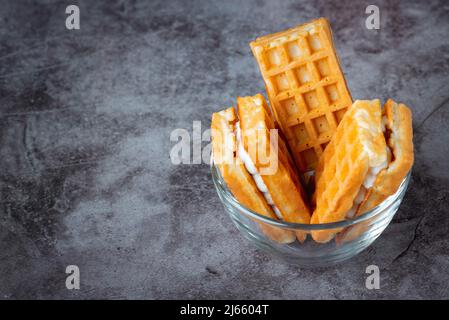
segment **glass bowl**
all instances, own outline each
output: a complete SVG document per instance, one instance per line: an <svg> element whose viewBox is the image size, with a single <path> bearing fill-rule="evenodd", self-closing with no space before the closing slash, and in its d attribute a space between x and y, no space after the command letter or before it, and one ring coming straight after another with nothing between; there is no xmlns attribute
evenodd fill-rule
<svg viewBox="0 0 449 320"><path fill-rule="evenodd" d="M308 224L290 223L272 219L257 213L245 207L238 202L226 186L218 168L211 162L211 170L213 182L219 197L226 211L243 236L265 251L289 263L305 266L324 266L338 263L357 255L375 241L388 225L397 211L405 194L410 178L411 172L406 176L395 194L389 197L375 208L355 218L333 223L317 224ZM307 234L306 240L302 243L297 240L288 244L278 243L267 236L267 229L284 232L291 232ZM336 235L332 240L326 243L316 243L309 234L314 231L335 231Z"/></svg>

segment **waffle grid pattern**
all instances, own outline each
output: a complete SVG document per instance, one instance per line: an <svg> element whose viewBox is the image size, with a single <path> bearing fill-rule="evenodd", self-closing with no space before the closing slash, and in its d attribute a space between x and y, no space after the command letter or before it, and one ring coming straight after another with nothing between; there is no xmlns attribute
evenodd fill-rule
<svg viewBox="0 0 449 320"><path fill-rule="evenodd" d="M338 215L347 211L351 206L354 198L362 181L358 184L354 184L354 177L364 177L364 174L361 175L358 173L368 171L367 155L363 150L363 145L359 138L358 131L359 127L355 121L346 121L340 124L341 128L336 132L335 136L331 141L323 156L317 169L317 210L318 208L317 216L322 220L328 222L328 220L322 216L329 213ZM347 204L341 203L341 192L346 196ZM341 217L336 217L335 221L341 220ZM320 166L325 163L324 169ZM337 201L339 205L337 209Z"/></svg>
<svg viewBox="0 0 449 320"><path fill-rule="evenodd" d="M250 45L258 62L267 87L269 97L276 116L286 136L299 168L303 172L314 169L321 154L334 133L346 110L353 103L348 90L334 51L328 24L320 20L278 34L258 39Z"/></svg>
<svg viewBox="0 0 449 320"><path fill-rule="evenodd" d="M317 198L313 221L317 223L340 221L344 219L346 214L351 208L369 169L383 165L387 160L387 149L381 123L381 109L379 100L365 101L358 100L351 107L338 127L328 146L324 152L316 169L316 179L317 183L316 192Z"/></svg>

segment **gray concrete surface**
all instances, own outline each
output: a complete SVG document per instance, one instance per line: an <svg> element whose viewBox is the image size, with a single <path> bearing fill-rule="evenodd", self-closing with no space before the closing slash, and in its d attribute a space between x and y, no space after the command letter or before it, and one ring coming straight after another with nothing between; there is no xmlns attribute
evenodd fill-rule
<svg viewBox="0 0 449 320"><path fill-rule="evenodd" d="M69 31L65 27L65 1L1 1L0 20L0 298L243 298L336 298L449 298L449 81L449 3L445 1L375 1L381 12L381 31L365 30L365 7L373 1L342 1L77 1L81 11L81 30ZM247 43L256 36L280 30L319 16L327 16L331 21L339 55L354 98L394 98L410 105L414 113L416 161L409 191L393 222L373 246L343 265L318 269L303 269L273 260L243 239L224 212L212 186L207 164L174 166L170 161L170 132L176 128L192 129L193 120L202 120L204 130L209 125L211 113L231 104L237 95L249 95L265 90ZM65 266L77 264L81 271L81 290L68 291L65 287ZM365 267L376 263L381 269L381 290L365 289Z"/></svg>

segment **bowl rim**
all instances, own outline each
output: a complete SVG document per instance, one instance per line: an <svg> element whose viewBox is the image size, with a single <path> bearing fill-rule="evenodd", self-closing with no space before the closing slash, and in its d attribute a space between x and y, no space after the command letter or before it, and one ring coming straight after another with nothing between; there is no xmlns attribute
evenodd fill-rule
<svg viewBox="0 0 449 320"><path fill-rule="evenodd" d="M226 184L223 179L220 171L211 158L210 166L213 182L217 192L218 193L224 196L225 200L235 208L254 219L260 220L265 223L275 226L288 229L309 231L320 230L324 230L344 228L351 226L369 219L378 214L386 210L398 200L401 201L407 189L411 176L411 168L401 183L396 192L388 197L381 203L374 208L356 217L335 222L315 224L308 224L288 222L273 219L258 213L246 207L239 202L228 189Z"/></svg>

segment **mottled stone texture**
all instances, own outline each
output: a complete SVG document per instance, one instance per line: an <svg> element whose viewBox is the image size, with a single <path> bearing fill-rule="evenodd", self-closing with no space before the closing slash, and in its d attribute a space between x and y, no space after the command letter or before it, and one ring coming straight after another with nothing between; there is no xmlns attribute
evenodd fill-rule
<svg viewBox="0 0 449 320"><path fill-rule="evenodd" d="M206 1L77 1L81 11L81 31L68 31L65 27L65 1L3 1L0 12L0 298L219 298L449 298L449 81L449 3L445 1L376 1L381 10L381 31L365 30L365 7L373 1ZM263 83L247 43L257 36L280 30L325 15L331 21L341 62L354 98L394 98L410 105L414 113L416 159L411 184L403 204L391 225L373 246L343 265L319 269L303 269L273 260L243 239L224 212L212 186L207 164L174 166L169 159L170 132L177 127L192 130L192 121L201 119L204 129L209 126L211 113L233 103L237 95L248 95L263 91ZM81 268L81 290L71 292L65 288L65 266L75 264ZM381 269L381 290L365 289L365 267L376 263Z"/></svg>

